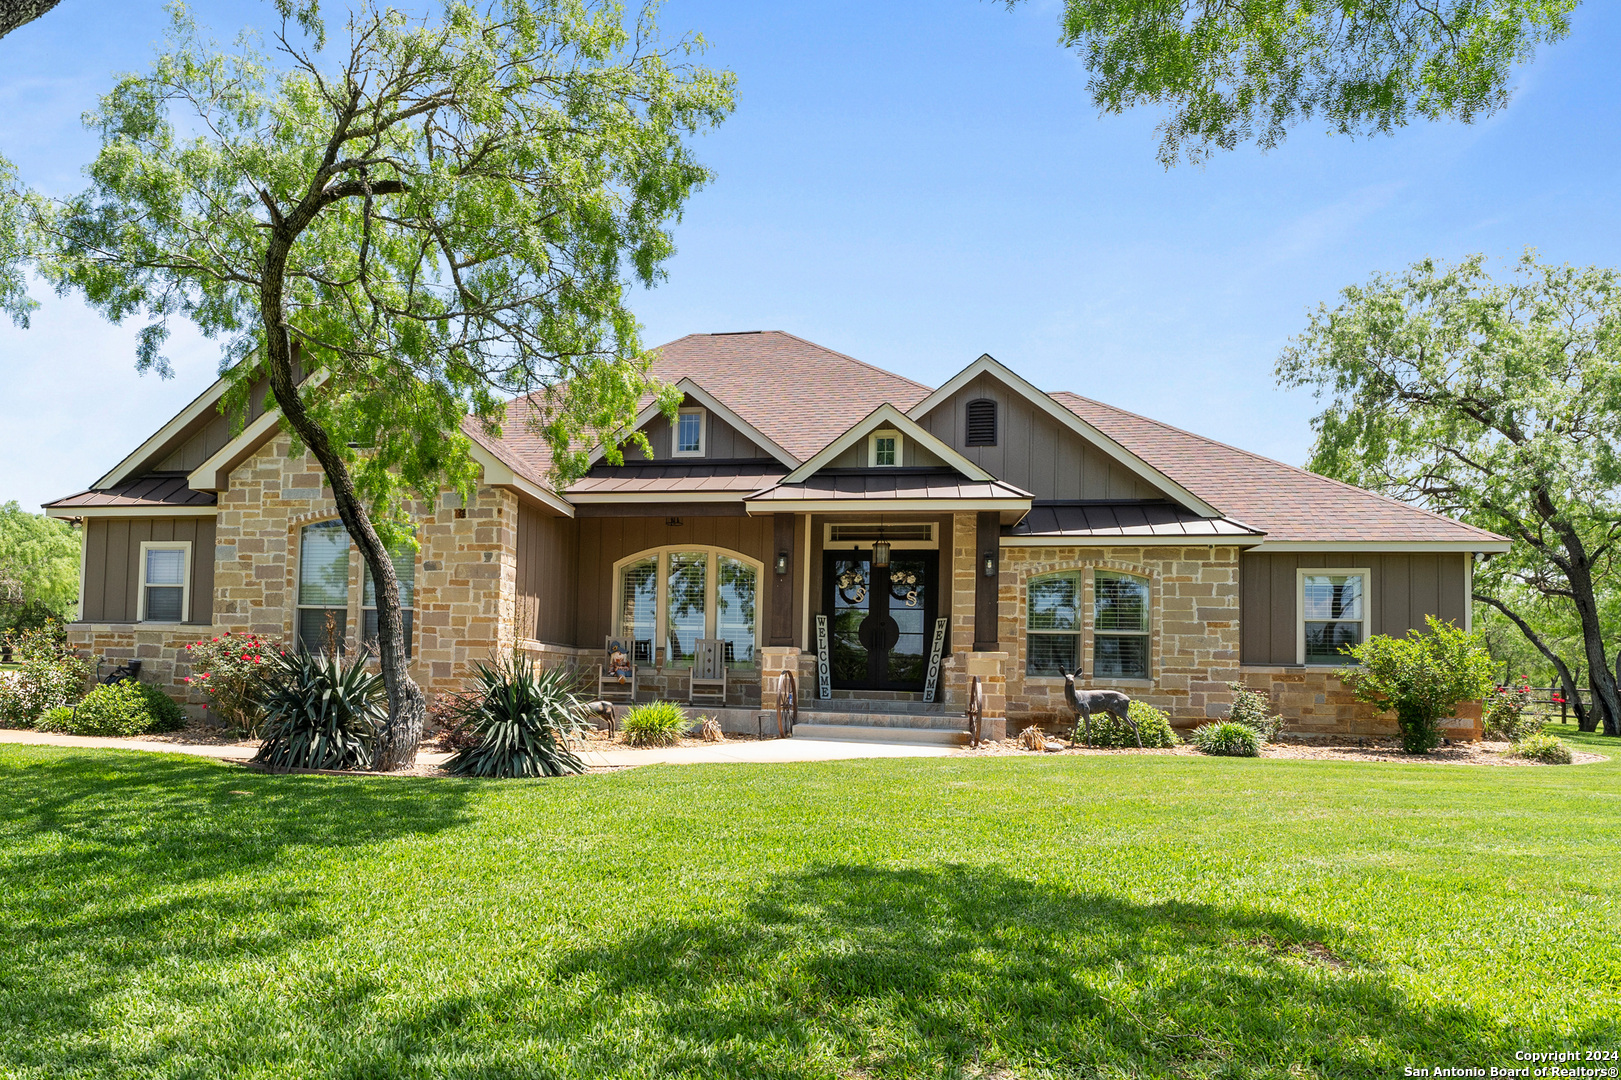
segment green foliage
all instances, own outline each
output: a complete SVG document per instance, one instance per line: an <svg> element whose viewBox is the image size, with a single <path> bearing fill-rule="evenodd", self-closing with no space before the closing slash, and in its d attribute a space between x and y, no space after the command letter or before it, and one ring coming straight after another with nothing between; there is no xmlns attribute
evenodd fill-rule
<svg viewBox="0 0 1621 1080"><path fill-rule="evenodd" d="M88 190L64 206L50 228L55 245L45 271L114 320L145 315L137 365L167 372L161 349L171 317L182 316L222 339L237 409L262 368L265 327L284 327L328 376L322 388L304 387L305 405L380 520L392 520L405 490L433 499L443 481L469 489L476 477L463 424L470 414L491 431L512 419L550 442L560 474L578 475L593 444L606 437L612 459L651 383L628 297L633 284L655 285L675 247L670 231L688 197L711 177L687 146L692 135L721 121L732 107L732 75L696 65L703 39L662 40L650 6L627 22L622 7L549 0L508 0L492 5L447 5L440 16L417 20L368 0L358 0L347 24L348 41L318 52L325 31L311 5L281 5L287 22L268 56L249 34L223 49L176 4L171 30L149 72L124 76L87 120L102 140ZM531 394L526 407L506 412L510 394Z"/></svg>
<svg viewBox="0 0 1621 1080"><path fill-rule="evenodd" d="M1492 741L1517 742L1527 736L1540 731L1542 722L1531 710L1529 700L1531 695L1528 683L1523 681L1514 687L1501 686L1485 698L1483 705L1483 738Z"/></svg>
<svg viewBox="0 0 1621 1080"><path fill-rule="evenodd" d="M182 730L187 726L187 717L183 707L171 696L156 686L137 682L132 684L144 699L148 722L143 731L147 733L167 733Z"/></svg>
<svg viewBox="0 0 1621 1080"><path fill-rule="evenodd" d="M1218 756L1257 757L1265 741L1256 729L1246 724L1230 720L1224 720L1199 726L1193 731L1190 742L1203 753Z"/></svg>
<svg viewBox="0 0 1621 1080"><path fill-rule="evenodd" d="M293 652L276 654L260 701L266 715L262 727L265 736L253 760L280 768L329 769L369 769L379 728L386 718L386 699L381 676L367 670L368 653L363 648L347 666L340 654Z"/></svg>
<svg viewBox="0 0 1621 1080"><path fill-rule="evenodd" d="M1352 688L1358 699L1396 713L1403 749L1410 753L1426 753L1440 742L1441 721L1452 714L1461 702L1483 699L1494 689L1493 664L1478 634L1466 632L1451 623L1427 616L1428 631L1399 638L1377 634L1349 650L1359 667L1343 669L1337 675Z"/></svg>
<svg viewBox="0 0 1621 1080"><path fill-rule="evenodd" d="M1270 697L1264 692L1249 688L1240 683L1229 683L1229 688L1233 695L1233 701L1227 719L1233 722L1240 723L1255 730L1265 743L1276 740L1282 724L1282 717L1272 712Z"/></svg>
<svg viewBox="0 0 1621 1080"><path fill-rule="evenodd" d="M1180 741L1170 724L1168 714L1144 702L1133 700L1127 708L1141 735L1143 748L1166 748L1179 745ZM1092 746L1111 748L1137 748L1137 738L1130 725L1109 714L1095 714L1090 719Z"/></svg>
<svg viewBox="0 0 1621 1080"><path fill-rule="evenodd" d="M1621 275L1609 268L1542 265L1527 251L1508 282L1493 281L1480 255L1450 267L1426 258L1402 273L1343 290L1340 307L1315 312L1306 331L1283 352L1276 371L1283 386L1311 388L1331 400L1312 423L1318 434L1308 466L1314 471L1447 514L1512 539L1513 549L1480 565L1474 587L1476 598L1504 613L1553 664L1559 655L1541 636L1550 623L1570 622L1580 634L1578 652L1613 727L1621 721L1621 706L1605 644L1621 634L1621 607L1615 602L1616 540L1621 532ZM1526 597L1541 597L1545 611L1533 614Z"/></svg>
<svg viewBox="0 0 1621 1080"><path fill-rule="evenodd" d="M665 701L658 701L635 706L619 722L626 742L633 746L649 746L654 747L675 745L691 728L692 723L678 703Z"/></svg>
<svg viewBox="0 0 1621 1080"><path fill-rule="evenodd" d="M39 627L49 620L70 621L76 612L79 579L80 537L68 523L23 511L15 501L0 504L0 630ZM0 295L4 289L4 273L0 268Z"/></svg>
<svg viewBox="0 0 1621 1080"><path fill-rule="evenodd" d="M19 662L19 670L0 674L0 727L28 727L33 725L50 709L77 701L84 693L93 668L90 662L79 657L68 647L64 630L59 623L49 622L43 627L8 633L5 637L12 645Z"/></svg>
<svg viewBox="0 0 1621 1080"><path fill-rule="evenodd" d="M1346 136L1389 132L1415 119L1453 118L1469 122L1505 107L1514 64L1530 59L1538 45L1564 37L1577 0L1244 0L1217 3L1195 0L1064 0L1062 42L1080 54L1091 76L1088 88L1096 107L1108 114L1151 103L1170 107L1160 126L1159 158L1168 168L1183 158L1203 162L1215 148L1227 150L1252 139L1264 149L1279 144L1290 127L1311 120Z"/></svg>
<svg viewBox="0 0 1621 1080"><path fill-rule="evenodd" d="M204 692L218 717L239 730L256 735L264 714L259 700L263 692L263 679L277 651L273 643L257 634L226 631L223 635L197 641L186 646L191 672L183 681Z"/></svg>
<svg viewBox="0 0 1621 1080"><path fill-rule="evenodd" d="M73 706L67 705L58 705L46 710L36 725L38 730L49 732L66 732L72 729L73 723Z"/></svg>
<svg viewBox="0 0 1621 1080"><path fill-rule="evenodd" d="M1571 764L1573 759L1570 747L1554 735L1542 733L1527 735L1515 742L1510 752L1514 756L1553 765Z"/></svg>
<svg viewBox="0 0 1621 1080"><path fill-rule="evenodd" d="M0 310L6 313L17 327L27 328L31 313L38 305L27 293L27 269L31 258L33 233L31 226L40 208L38 198L25 190L17 180L15 168L9 160L0 156Z"/></svg>
<svg viewBox="0 0 1621 1080"><path fill-rule="evenodd" d="M576 693L580 684L577 673L566 668L538 669L529 655L518 653L497 663L475 662L472 689L456 699L458 717L452 740L459 747L446 764L447 771L460 775L487 777L524 777L557 776L584 772L584 764L567 746L567 740L581 730L581 706Z"/></svg>
<svg viewBox="0 0 1621 1080"><path fill-rule="evenodd" d="M148 708L148 698L139 684L128 680L116 684L97 686L71 709L54 708L38 724L39 729L62 734L109 737L125 737L145 733L155 721Z"/></svg>

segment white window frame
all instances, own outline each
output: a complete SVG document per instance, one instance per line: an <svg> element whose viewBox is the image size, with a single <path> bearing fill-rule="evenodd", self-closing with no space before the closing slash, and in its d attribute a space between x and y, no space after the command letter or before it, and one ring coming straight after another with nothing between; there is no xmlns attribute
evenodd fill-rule
<svg viewBox="0 0 1621 1080"><path fill-rule="evenodd" d="M868 466L874 468L900 467L904 458L904 437L899 430L887 428L879 428L869 433L868 440ZM895 444L894 449L895 460L892 465L879 465L877 460L878 452L878 442L879 438L892 438Z"/></svg>
<svg viewBox="0 0 1621 1080"><path fill-rule="evenodd" d="M181 615L178 623L189 622L190 606L190 581L192 566L192 541L141 541L139 547L138 592L137 599L137 622L146 622L147 554L148 550L181 550L183 554L181 590L182 594Z"/></svg>
<svg viewBox="0 0 1621 1080"><path fill-rule="evenodd" d="M706 451L707 437L707 410L701 407L683 407L678 410L676 422L672 427L672 457L703 457ZM698 419L699 438L697 450L680 450L680 416L696 415Z"/></svg>
<svg viewBox="0 0 1621 1080"><path fill-rule="evenodd" d="M835 537L835 529L861 529L875 532L886 527L884 523L876 521L824 522L824 535L823 546L825 550L837 550L869 547L880 537L874 536L864 536L859 539ZM912 539L894 539L884 538L893 550L939 550L938 522L890 522L887 527L928 525L929 535L928 540Z"/></svg>
<svg viewBox="0 0 1621 1080"><path fill-rule="evenodd" d="M1075 643L1076 666L1085 669L1086 628L1088 624L1085 575L1081 566L1071 569L1048 571L1028 576L1024 582L1022 619L1025 638L1024 676L1028 679L1059 679L1063 676L1047 672L1036 673L1030 670L1031 653L1030 642L1033 636L1072 637ZM1075 579L1077 624L1074 630L1033 630L1030 626L1030 587L1035 582L1056 577L1071 577Z"/></svg>
<svg viewBox="0 0 1621 1080"><path fill-rule="evenodd" d="M753 570L756 576L756 613L754 631L754 660L749 667L758 667L761 661L763 611L766 582L765 563L732 549L702 544L674 544L639 551L613 563L613 604L610 636L627 637L618 622L624 607L622 570L626 565L656 558L655 624L652 655L655 667L671 666L665 656L668 643L668 594L669 554L674 553L703 553L707 556L705 586L704 638L715 639L718 613L717 592L719 587L718 559L722 556L742 562ZM734 660L734 666L742 666L742 662Z"/></svg>
<svg viewBox="0 0 1621 1080"><path fill-rule="evenodd" d="M1362 601L1363 612L1360 620L1333 620L1313 619L1308 621L1360 622L1362 626L1361 640L1365 642L1371 634L1373 619L1373 597L1371 568L1320 567L1298 567L1296 574L1295 609L1297 638L1296 663L1300 666L1325 667L1338 667L1351 662L1348 658L1330 663L1313 663L1308 665L1306 659L1306 617L1304 593L1304 581L1307 576L1348 576L1359 575L1363 578Z"/></svg>
<svg viewBox="0 0 1621 1080"><path fill-rule="evenodd" d="M1154 578L1148 573L1108 566L1096 566L1089 569L1090 583L1087 599L1086 613L1087 637L1086 641L1088 681L1115 684L1146 685L1154 682L1156 669L1155 665L1154 630L1157 597ZM1147 587L1148 597L1146 611L1147 626L1141 630L1101 629L1097 624L1098 574L1130 578L1143 583ZM1097 669L1097 639L1101 637L1141 637L1147 642L1146 674L1142 676L1099 676Z"/></svg>

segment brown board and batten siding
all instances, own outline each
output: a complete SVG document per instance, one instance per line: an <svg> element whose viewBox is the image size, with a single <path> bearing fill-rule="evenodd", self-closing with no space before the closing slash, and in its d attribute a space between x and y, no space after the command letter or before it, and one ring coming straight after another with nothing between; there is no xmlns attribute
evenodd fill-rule
<svg viewBox="0 0 1621 1080"><path fill-rule="evenodd" d="M85 519L83 588L84 602L78 621L96 623L133 623L137 617L141 543L149 541L191 541L189 623L206 625L212 623L212 611L216 521L212 518L155 518L93 517Z"/></svg>
<svg viewBox="0 0 1621 1080"><path fill-rule="evenodd" d="M1424 628L1426 615L1465 625L1468 554L1407 552L1301 553L1246 553L1241 559L1241 663L1291 666L1297 664L1297 570L1304 568L1366 568L1371 571L1371 633L1398 636Z"/></svg>
<svg viewBox="0 0 1621 1080"><path fill-rule="evenodd" d="M519 503L516 544L516 586L519 618L526 624L523 629L531 638L545 643L570 646L575 643L578 592L573 585L578 547L578 523L572 519L555 515L526 503Z"/></svg>
<svg viewBox="0 0 1621 1080"><path fill-rule="evenodd" d="M713 412L706 410L703 455L684 455L677 460L706 460L770 459L772 455L742 432L733 427ZM641 428L652 448L654 460L668 460L674 458L671 422L660 413ZM626 461L645 460L645 454L632 445L627 447ZM699 403L688 397L683 403L683 407L695 407Z"/></svg>
<svg viewBox="0 0 1621 1080"><path fill-rule="evenodd" d="M763 577L758 586L757 633L761 641L767 640L771 625L772 575L774 531L772 515L724 517L691 516L676 518L681 525L670 525L667 518L589 517L579 518L577 600L579 647L598 647L613 630L615 580L614 563L644 550L667 546L729 549L761 563Z"/></svg>
<svg viewBox="0 0 1621 1080"><path fill-rule="evenodd" d="M933 409L919 421L926 430L999 479L1031 493L1039 501L1166 499L1165 495L989 374L981 374ZM997 442L994 446L966 446L966 409L968 402L983 398L996 401Z"/></svg>

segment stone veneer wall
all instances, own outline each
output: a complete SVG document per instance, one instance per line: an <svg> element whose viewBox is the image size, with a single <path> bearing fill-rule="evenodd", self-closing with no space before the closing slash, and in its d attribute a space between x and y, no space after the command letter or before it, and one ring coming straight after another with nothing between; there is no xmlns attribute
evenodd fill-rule
<svg viewBox="0 0 1621 1080"><path fill-rule="evenodd" d="M1269 694L1275 710L1286 719L1285 731L1298 734L1334 736L1394 736L1399 733L1396 721L1391 713L1380 713L1371 705L1358 701L1351 690L1335 676L1333 668L1249 665L1241 669L1241 680L1246 686ZM1445 736L1456 739L1477 739L1481 737L1481 707L1479 702L1461 704L1452 723L1442 728Z"/></svg>
<svg viewBox="0 0 1621 1080"><path fill-rule="evenodd" d="M69 638L76 647L111 659L142 658L144 678L196 706L203 699L182 681L191 672L184 645L225 631L258 633L281 643L293 641L296 613L299 529L307 524L337 516L318 464L308 454L290 459L288 437L281 434L232 472L228 489L221 493L214 552L194 551L194 558L214 557L213 625L74 624ZM517 496L497 489L482 487L465 507L455 493L447 493L432 514L423 506L412 507L420 548L417 558L411 674L430 696L460 687L474 660L491 656L512 639L516 568ZM351 553L347 644L356 645L361 621L361 574L358 553Z"/></svg>
<svg viewBox="0 0 1621 1080"><path fill-rule="evenodd" d="M1082 570L1083 611L1091 613L1094 593L1093 570L1117 570L1146 578L1151 585L1150 680L1100 680L1092 677L1090 616L1085 619L1081 645L1086 688L1115 689L1167 711L1176 725L1187 727L1226 713L1231 696L1226 684L1239 679L1239 571L1237 547L1124 546L1103 547L1002 547L999 587L999 639L1008 656L1006 671L1007 713L1011 729L1034 723L1068 726L1072 717L1063 699L1064 681L1061 677L1026 675L1025 615L1027 583L1031 577L1062 570Z"/></svg>

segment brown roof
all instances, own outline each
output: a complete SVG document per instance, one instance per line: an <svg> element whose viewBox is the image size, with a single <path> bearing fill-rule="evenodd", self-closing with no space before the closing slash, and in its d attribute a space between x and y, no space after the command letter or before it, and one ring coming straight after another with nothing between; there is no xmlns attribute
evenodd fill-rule
<svg viewBox="0 0 1621 1080"><path fill-rule="evenodd" d="M1051 397L1133 453L1227 515L1265 532L1267 542L1451 542L1502 541L1495 534L1402 502L1336 481L1068 392L1054 392Z"/></svg>
<svg viewBox="0 0 1621 1080"><path fill-rule="evenodd" d="M633 492L690 493L699 492L735 492L742 495L770 486L786 475L787 469L773 459L756 462L702 462L656 463L619 466L596 465L588 474L566 489L569 496L588 494L623 494Z"/></svg>
<svg viewBox="0 0 1621 1080"><path fill-rule="evenodd" d="M186 473L150 473L139 478L101 490L86 490L43 505L50 509L66 509L104 507L158 508L177 507L213 507L218 504L215 493L194 491L188 487Z"/></svg>
<svg viewBox="0 0 1621 1080"><path fill-rule="evenodd" d="M689 335L662 346L651 373L669 383L688 377L797 459L806 461L884 402L904 412L929 394L931 388L781 331L755 332Z"/></svg>
<svg viewBox="0 0 1621 1080"><path fill-rule="evenodd" d="M1221 537L1261 539L1260 531L1226 518L1206 518L1168 501L1070 504L1037 503L1018 525L1007 531L1007 535L1019 537L1195 537L1203 539Z"/></svg>
<svg viewBox="0 0 1621 1080"><path fill-rule="evenodd" d="M1000 481L974 481L952 471L881 470L842 472L829 470L819 473L800 483L776 485L749 497L749 501L808 500L847 500L852 501L918 499L1003 500L1023 502L1030 498L1030 494Z"/></svg>

